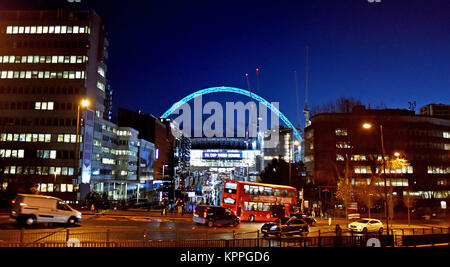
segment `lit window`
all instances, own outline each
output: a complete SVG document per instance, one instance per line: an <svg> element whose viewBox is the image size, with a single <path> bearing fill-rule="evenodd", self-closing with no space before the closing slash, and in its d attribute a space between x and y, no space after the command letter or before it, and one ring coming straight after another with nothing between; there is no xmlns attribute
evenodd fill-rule
<svg viewBox="0 0 450 267"><path fill-rule="evenodd" d="M102 82L98 81L97 84L97 86L100 90L105 91L105 86Z"/></svg>
<svg viewBox="0 0 450 267"><path fill-rule="evenodd" d="M98 69L98 73L103 77L105 77L105 70L101 67L99 65Z"/></svg>

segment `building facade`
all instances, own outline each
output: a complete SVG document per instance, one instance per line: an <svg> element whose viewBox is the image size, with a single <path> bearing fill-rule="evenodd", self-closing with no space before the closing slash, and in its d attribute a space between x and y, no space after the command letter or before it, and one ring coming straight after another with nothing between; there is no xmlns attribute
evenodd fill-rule
<svg viewBox="0 0 450 267"><path fill-rule="evenodd" d="M398 157L405 159L408 164L394 169L386 169L387 185L393 187L394 195L400 196L410 190L415 197L425 199L444 199L449 198L450 192L450 120L417 115L413 111L388 109L380 110L368 110L361 106L354 108L352 113L325 113L316 115L311 118L311 125L305 129L305 162L308 179L318 186L335 186L339 177L336 173L344 174L345 170L349 170L349 179L353 185L365 184L372 175L378 173L383 173L380 166L374 163L381 160L384 153L386 161ZM363 128L363 124L371 124L370 130ZM383 186L385 182L381 182L378 186Z"/></svg>
<svg viewBox="0 0 450 267"><path fill-rule="evenodd" d="M450 105L442 104L430 104L420 108L419 113L421 115L425 116L442 118L446 119L450 119Z"/></svg>
<svg viewBox="0 0 450 267"><path fill-rule="evenodd" d="M58 10L18 11L0 11L0 135L0 156L2 160L1 189L10 192L29 192L37 189L43 193L49 193L70 201L75 201L81 170L77 153L82 151L77 146L77 127L84 117L83 108L78 121L78 109L83 99L88 99L90 104L88 108L95 114L95 118L104 118L105 108L107 44L103 22L95 12L90 11Z"/></svg>

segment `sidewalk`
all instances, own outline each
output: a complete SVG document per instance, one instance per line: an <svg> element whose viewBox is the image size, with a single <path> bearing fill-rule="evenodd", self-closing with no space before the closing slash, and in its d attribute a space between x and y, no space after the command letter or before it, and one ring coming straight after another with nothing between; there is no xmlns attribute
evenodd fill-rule
<svg viewBox="0 0 450 267"><path fill-rule="evenodd" d="M390 227L392 225L393 229L412 228L420 229L423 228L450 228L450 222L443 218L442 219L420 220L416 219L412 219L409 226L407 220L403 219L398 219L390 220L389 223ZM347 225L347 220L344 218L333 218L331 222L331 227L335 227L338 223L341 227ZM324 219L316 218L318 224L324 225L328 225L328 220ZM386 222L382 219L383 225ZM349 223L355 220L348 220Z"/></svg>
<svg viewBox="0 0 450 267"><path fill-rule="evenodd" d="M148 211L144 209L129 209L127 210L100 210L100 211L96 213L91 211L81 211L83 216L84 215L88 215L107 216L132 216L153 217L176 218L192 218L192 212L185 212L183 215L179 214L175 211L171 211L169 212L165 215L161 215L161 210L152 210Z"/></svg>

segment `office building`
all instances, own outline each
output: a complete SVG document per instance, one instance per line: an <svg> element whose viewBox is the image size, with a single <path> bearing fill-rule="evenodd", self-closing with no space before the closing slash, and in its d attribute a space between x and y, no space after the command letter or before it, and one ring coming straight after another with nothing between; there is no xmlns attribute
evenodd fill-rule
<svg viewBox="0 0 450 267"><path fill-rule="evenodd" d="M317 186L336 186L339 172L343 176L346 169L350 171L349 178L352 185L365 184L375 174L381 172L379 163L383 153L386 160L398 158L407 159L408 165L386 170L387 185L393 187L393 194L400 197L409 189L415 197L422 199L444 199L450 197L450 120L446 119L417 115L413 111L393 109L369 110L362 106L356 106L351 113L324 113L315 115L311 119L311 125L305 129L305 162L308 179ZM370 129L362 128L365 123L369 123ZM383 186L385 182L381 182L378 186Z"/></svg>
<svg viewBox="0 0 450 267"><path fill-rule="evenodd" d="M100 17L93 11L59 10L0 11L0 155L3 170L1 176L1 189L10 192L30 192L34 190L58 196L69 201L77 201L77 186L82 183L82 172L89 183L91 165L82 170L77 153L83 151L84 144L77 149L76 142L83 140L89 144L93 141L85 138L86 128L86 123L93 124L97 119L104 118L106 111L105 105L107 86L106 71L107 43L104 25ZM89 100L89 108L80 107L82 99ZM79 133L82 137L77 141L77 125L82 125L79 129ZM83 158L89 156L91 151L85 150ZM77 113L80 108L80 121ZM92 139L91 133L87 138Z"/></svg>

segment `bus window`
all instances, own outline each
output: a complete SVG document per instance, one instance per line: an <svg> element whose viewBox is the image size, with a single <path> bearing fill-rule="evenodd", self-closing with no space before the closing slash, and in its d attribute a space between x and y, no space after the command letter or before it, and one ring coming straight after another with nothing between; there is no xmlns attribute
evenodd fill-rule
<svg viewBox="0 0 450 267"><path fill-rule="evenodd" d="M289 190L288 193L288 197L295 197L295 191L291 190Z"/></svg>
<svg viewBox="0 0 450 267"><path fill-rule="evenodd" d="M257 211L257 203L255 202L250 202L250 210L255 211Z"/></svg>
<svg viewBox="0 0 450 267"><path fill-rule="evenodd" d="M286 197L288 195L287 190L281 190L281 195L282 197Z"/></svg>
<svg viewBox="0 0 450 267"><path fill-rule="evenodd" d="M265 212L271 211L271 204L269 203L264 203L263 206L263 211L267 211Z"/></svg>
<svg viewBox="0 0 450 267"><path fill-rule="evenodd" d="M244 194L249 194L250 192L250 186L248 185L244 185Z"/></svg>
<svg viewBox="0 0 450 267"><path fill-rule="evenodd" d="M225 191L226 193L235 194L237 193L237 184L235 183L226 183L225 186Z"/></svg>
<svg viewBox="0 0 450 267"><path fill-rule="evenodd" d="M264 187L263 186L259 186L259 190L258 194L260 195L264 195Z"/></svg>
<svg viewBox="0 0 450 267"><path fill-rule="evenodd" d="M274 189L273 192L274 192L274 196L281 196L281 193L279 189Z"/></svg>
<svg viewBox="0 0 450 267"><path fill-rule="evenodd" d="M233 206L236 202L236 200L232 198L225 198L224 197L223 202L227 204L232 204Z"/></svg>
<svg viewBox="0 0 450 267"><path fill-rule="evenodd" d="M250 194L257 195L258 193L258 187L256 186L250 186Z"/></svg>
<svg viewBox="0 0 450 267"><path fill-rule="evenodd" d="M264 195L269 196L273 195L272 194L272 188L268 187L265 187L264 190Z"/></svg>
<svg viewBox="0 0 450 267"><path fill-rule="evenodd" d="M258 211L263 211L263 203L258 203Z"/></svg>
<svg viewBox="0 0 450 267"><path fill-rule="evenodd" d="M244 202L244 209L245 211L249 210L249 203L248 202Z"/></svg>

